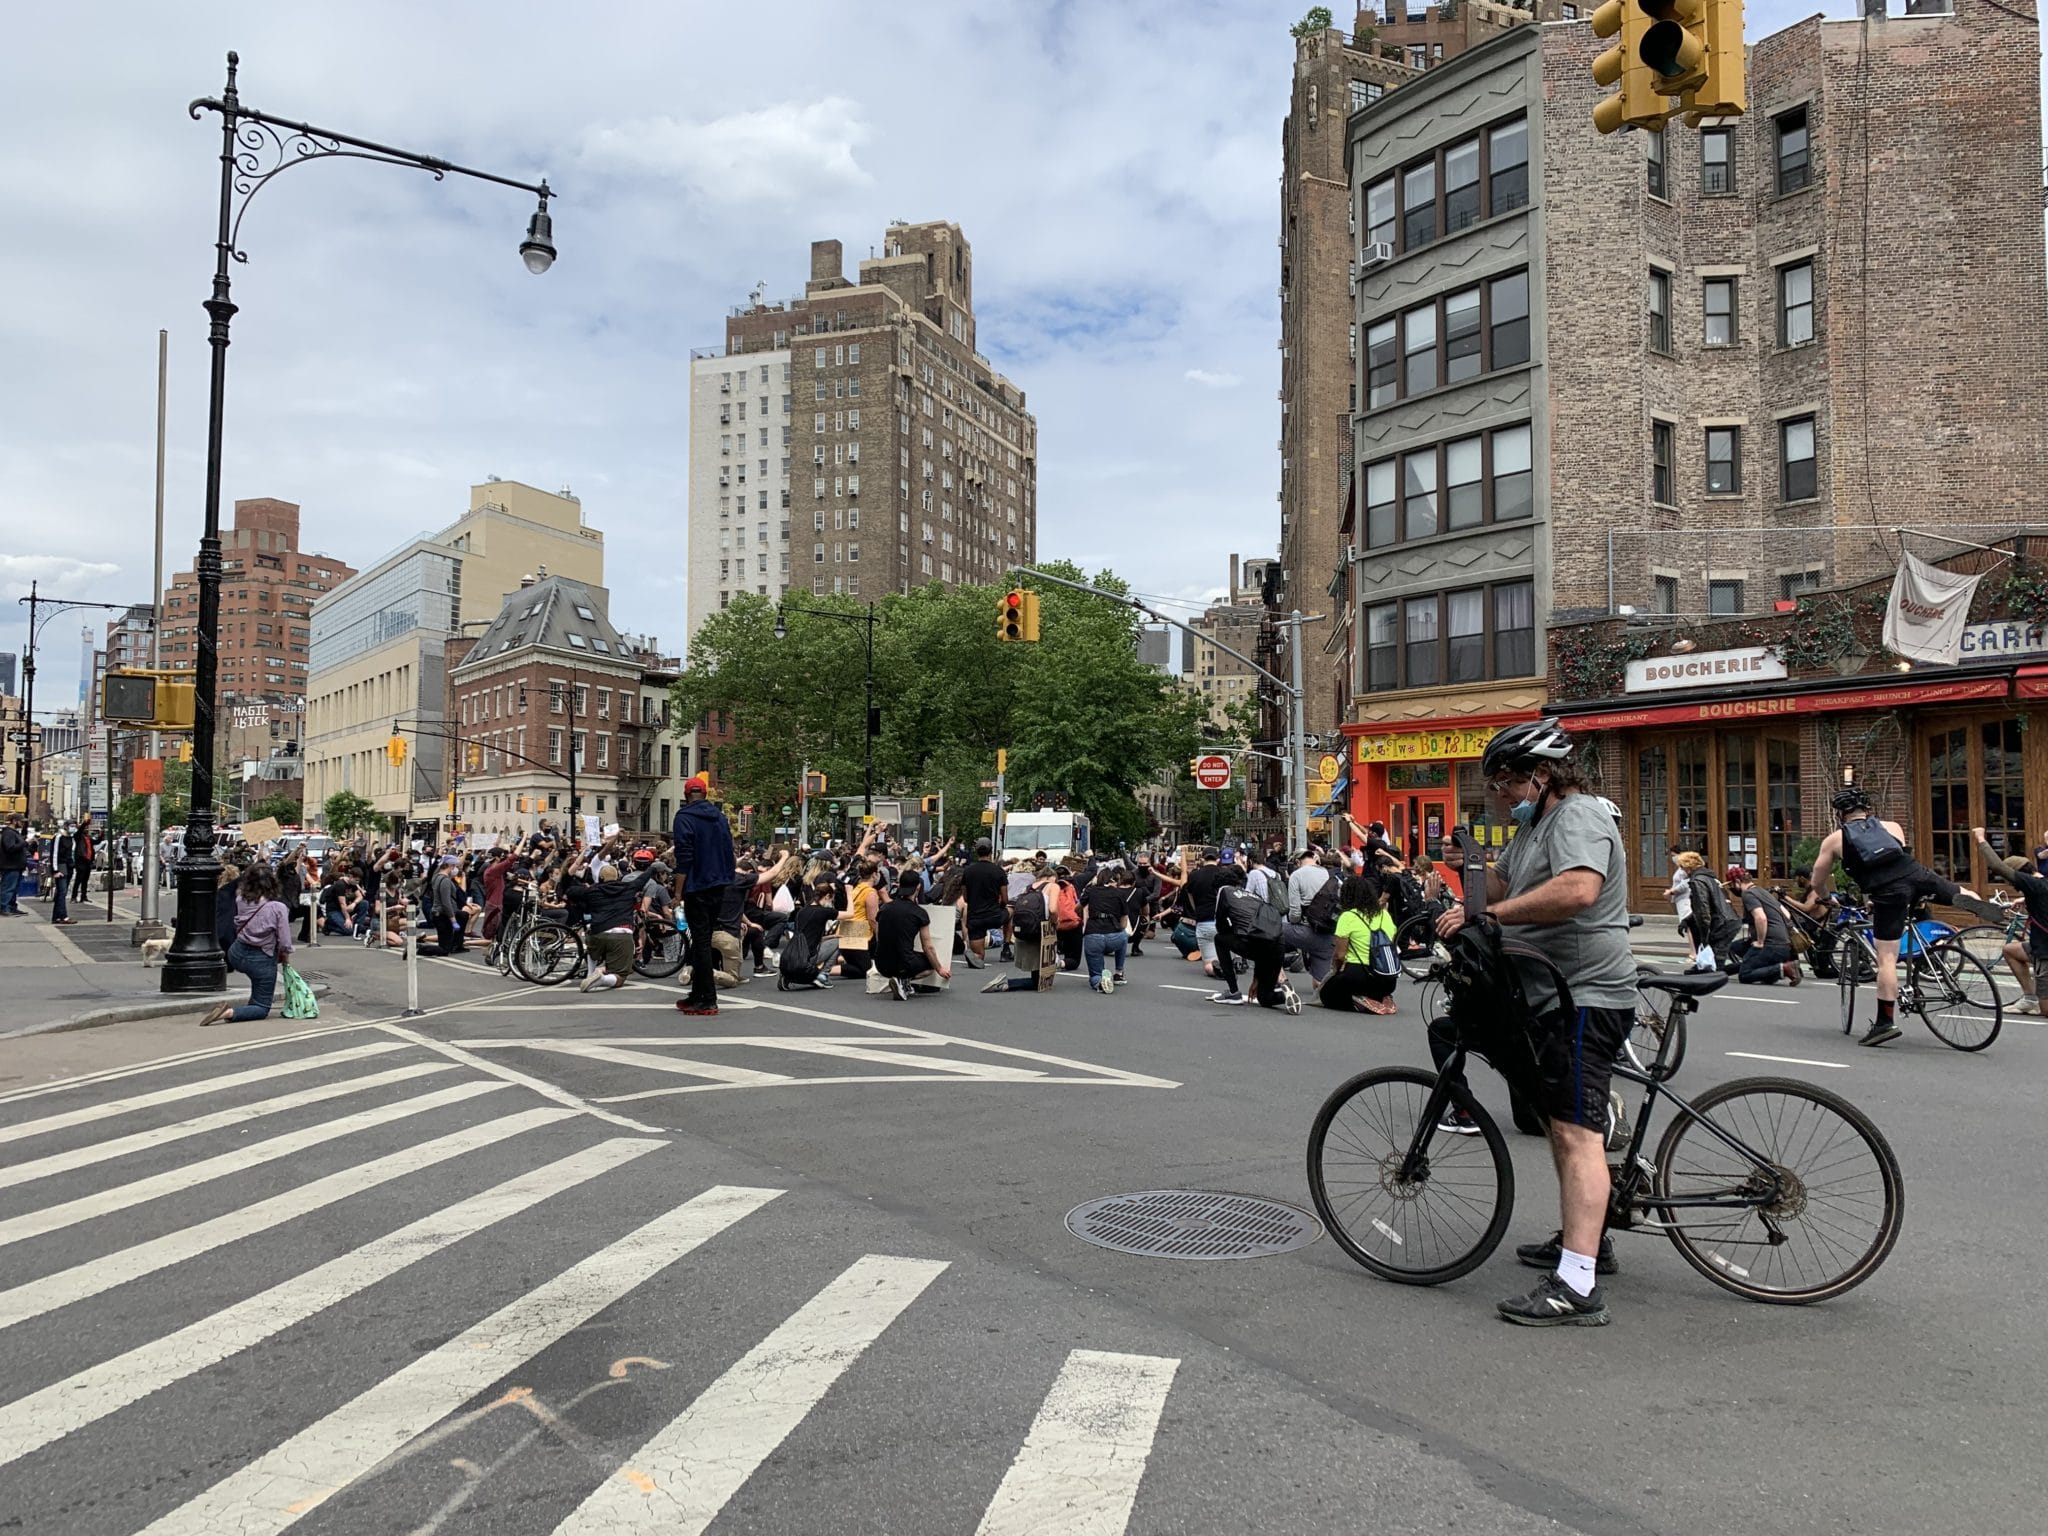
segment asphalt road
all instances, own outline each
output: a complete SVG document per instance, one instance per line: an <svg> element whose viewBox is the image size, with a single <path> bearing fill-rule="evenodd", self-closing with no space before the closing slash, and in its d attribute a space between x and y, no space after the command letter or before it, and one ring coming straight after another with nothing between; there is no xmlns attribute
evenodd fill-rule
<svg viewBox="0 0 2048 1536"><path fill-rule="evenodd" d="M743 987L715 1020L684 1020L660 985L592 996L521 988L454 961L422 965L425 1017L400 1021L397 965L349 946L306 955L361 1023L0 1097L0 1528L41 1533L766 1531L785 1532L1900 1532L2037 1529L2048 1494L2032 1442L2048 1388L2048 1349L2032 1298L2042 1225L2042 1027L2015 1017L1985 1054L1954 1053L1919 1029L1875 1052L1838 1033L1833 988L1725 989L1696 1017L1680 1092L1759 1072L1821 1081L1873 1115L1906 1171L1906 1231L1888 1264L1859 1291L1814 1308L1761 1307L1707 1284L1660 1237L1623 1235L1608 1329L1514 1330L1491 1307L1530 1278L1509 1249L1555 1227L1554 1182L1541 1144L1512 1134L1521 1204L1502 1250L1470 1278L1432 1290L1376 1281L1326 1239L1283 1255L1206 1263L1124 1255L1077 1241L1062 1218L1094 1197L1158 1188L1245 1191L1304 1206L1308 1122L1332 1085L1366 1065L1427 1061L1412 995L1393 1018L1214 1008L1186 965L1147 955L1112 998L1063 979L1051 995L955 993L912 1001ZM1483 1070L1474 1082L1505 1124L1505 1093Z"/></svg>

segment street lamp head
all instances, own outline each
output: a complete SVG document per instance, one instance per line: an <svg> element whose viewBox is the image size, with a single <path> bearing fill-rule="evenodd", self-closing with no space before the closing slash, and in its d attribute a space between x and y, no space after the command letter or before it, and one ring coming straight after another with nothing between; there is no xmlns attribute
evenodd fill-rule
<svg viewBox="0 0 2048 1536"><path fill-rule="evenodd" d="M786 621L783 611L778 608L773 630L774 636L778 641L786 638L787 630Z"/></svg>
<svg viewBox="0 0 2048 1536"><path fill-rule="evenodd" d="M556 258L557 252L552 240L552 221L547 209L549 194L543 181L538 209L530 219L526 238L518 248L524 264L531 273L538 275L549 270Z"/></svg>

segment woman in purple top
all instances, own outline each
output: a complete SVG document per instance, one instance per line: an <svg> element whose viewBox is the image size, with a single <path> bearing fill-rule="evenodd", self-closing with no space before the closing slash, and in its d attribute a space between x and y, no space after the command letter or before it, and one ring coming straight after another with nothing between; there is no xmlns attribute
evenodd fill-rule
<svg viewBox="0 0 2048 1536"><path fill-rule="evenodd" d="M251 977L251 997L246 1005L219 1004L200 1022L204 1025L265 1019L271 1011L279 967L292 953L292 915L281 898L280 885L274 868L258 860L242 875L236 887L234 935L228 954L229 967Z"/></svg>

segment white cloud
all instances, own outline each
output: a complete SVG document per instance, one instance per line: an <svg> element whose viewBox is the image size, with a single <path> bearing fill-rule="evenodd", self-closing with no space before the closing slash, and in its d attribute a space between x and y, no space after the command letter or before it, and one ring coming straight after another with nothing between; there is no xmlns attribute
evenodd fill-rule
<svg viewBox="0 0 2048 1536"><path fill-rule="evenodd" d="M27 597L33 582L42 598L62 598L79 596L92 589L97 582L121 571L122 567L115 563L89 561L54 555L23 555L0 554L0 595L10 598Z"/></svg>
<svg viewBox="0 0 2048 1536"><path fill-rule="evenodd" d="M871 186L874 179L857 161L854 150L870 136L859 103L835 95L810 104L784 103L697 123L661 116L590 128L583 137L582 163L601 171L679 181L708 201L729 204L785 202Z"/></svg>
<svg viewBox="0 0 2048 1536"><path fill-rule="evenodd" d="M1234 388L1242 382L1241 376L1235 373L1215 371L1197 368L1186 370L1184 377L1187 381L1212 389L1223 389Z"/></svg>

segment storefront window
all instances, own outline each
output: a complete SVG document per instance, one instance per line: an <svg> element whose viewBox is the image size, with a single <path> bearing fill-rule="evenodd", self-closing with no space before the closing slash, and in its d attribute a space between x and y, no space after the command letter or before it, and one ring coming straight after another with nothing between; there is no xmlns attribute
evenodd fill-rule
<svg viewBox="0 0 2048 1536"><path fill-rule="evenodd" d="M1966 726L1931 733L1927 742L1929 812L1930 867L1946 877L1967 882L1970 872L1969 731Z"/></svg>
<svg viewBox="0 0 2048 1536"><path fill-rule="evenodd" d="M1748 734L1732 734L1723 738L1724 768L1724 837L1712 856L1724 866L1737 865L1756 870L1760 858L1757 789L1756 737Z"/></svg>
<svg viewBox="0 0 2048 1536"><path fill-rule="evenodd" d="M2025 796L2022 769L2022 733L2018 720L1985 722L1979 726L1982 755L1982 780L1985 798L1982 823L1993 837L2002 830L2007 834L2003 846L2008 853L2026 857L2030 846L2026 831Z"/></svg>
<svg viewBox="0 0 2048 1536"><path fill-rule="evenodd" d="M1646 746L1638 752L1637 794L1638 832L1638 875L1645 880L1654 880L1666 873L1668 866L1669 775L1665 749L1660 746Z"/></svg>
<svg viewBox="0 0 2048 1536"><path fill-rule="evenodd" d="M1793 851L1802 838L1799 746L1795 739L1773 737L1766 740L1768 821L1769 833L1768 860L1772 877L1781 880L1788 879L1794 866Z"/></svg>
<svg viewBox="0 0 2048 1536"><path fill-rule="evenodd" d="M1713 844L1710 820L1710 786L1706 741L1703 737L1679 741L1675 748L1676 845L1682 849L1700 853L1711 869L1725 869L1727 860L1719 856Z"/></svg>

